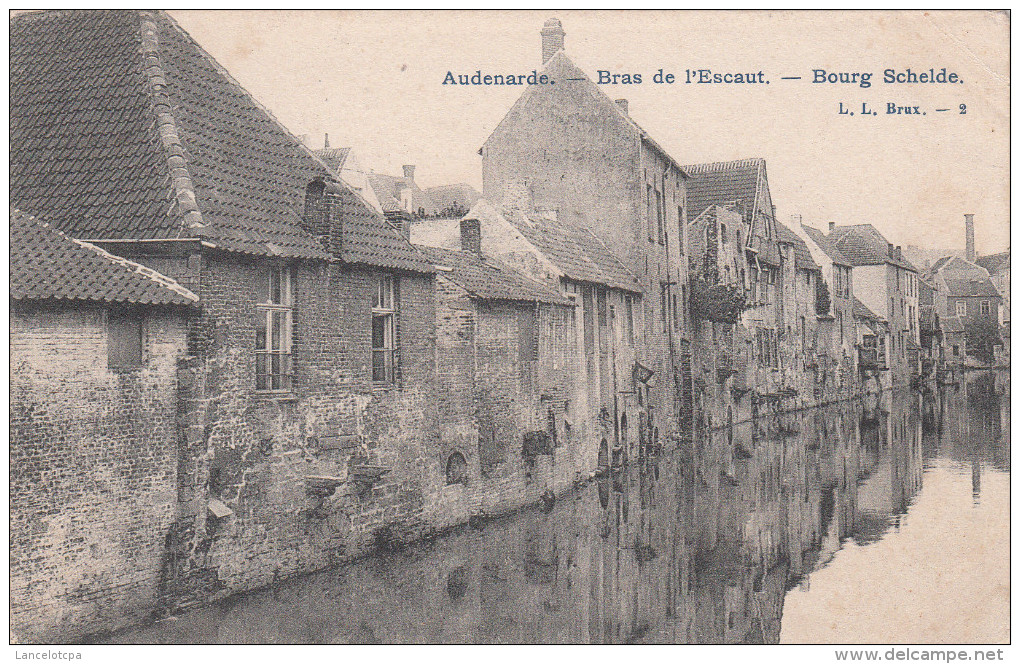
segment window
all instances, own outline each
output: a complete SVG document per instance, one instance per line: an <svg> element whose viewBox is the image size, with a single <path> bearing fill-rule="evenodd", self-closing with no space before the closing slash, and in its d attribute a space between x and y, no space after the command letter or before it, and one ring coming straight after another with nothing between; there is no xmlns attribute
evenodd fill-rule
<svg viewBox="0 0 1020 664"><path fill-rule="evenodd" d="M657 231L658 243L661 245L665 244L665 214L663 197L662 193L657 188L655 192Z"/></svg>
<svg viewBox="0 0 1020 664"><path fill-rule="evenodd" d="M967 316L967 311L966 302L963 300L957 300L955 305L956 313L957 317Z"/></svg>
<svg viewBox="0 0 1020 664"><path fill-rule="evenodd" d="M725 224L720 224L720 240L722 244L727 243L727 228Z"/></svg>
<svg viewBox="0 0 1020 664"><path fill-rule="evenodd" d="M468 474L468 467L464 455L455 450L448 458L446 466L446 485L463 484L467 484Z"/></svg>
<svg viewBox="0 0 1020 664"><path fill-rule="evenodd" d="M132 309L110 309L107 315L108 367L112 369L127 369L138 368L142 366L142 320L140 311Z"/></svg>
<svg viewBox="0 0 1020 664"><path fill-rule="evenodd" d="M679 331L680 321L680 312L678 307L676 291L671 290L670 294L671 312L671 316L673 323L673 327L675 331Z"/></svg>
<svg viewBox="0 0 1020 664"><path fill-rule="evenodd" d="M685 232L684 234L685 224L684 215L682 206L677 206L678 220L678 233L677 235L679 247L679 254L683 255L685 251L684 240Z"/></svg>
<svg viewBox="0 0 1020 664"><path fill-rule="evenodd" d="M634 334L634 310L633 297L629 295L624 296L625 308L625 319L627 339L629 345L633 346L635 341Z"/></svg>
<svg viewBox="0 0 1020 664"><path fill-rule="evenodd" d="M264 265L258 270L256 288L257 305L256 324L256 389L260 391L280 391L292 389L291 352L293 286L291 267Z"/></svg>
<svg viewBox="0 0 1020 664"><path fill-rule="evenodd" d="M980 303L980 312L982 315L986 315L990 314L990 302L987 300L982 300Z"/></svg>
<svg viewBox="0 0 1020 664"><path fill-rule="evenodd" d="M372 380L377 383L393 384L396 380L396 323L397 301L397 284L393 275L379 275L376 280L376 288L373 296L372 315Z"/></svg>
<svg viewBox="0 0 1020 664"><path fill-rule="evenodd" d="M653 189L651 185L646 185L646 203L648 223L648 238L649 242L655 242L655 215L653 193Z"/></svg>

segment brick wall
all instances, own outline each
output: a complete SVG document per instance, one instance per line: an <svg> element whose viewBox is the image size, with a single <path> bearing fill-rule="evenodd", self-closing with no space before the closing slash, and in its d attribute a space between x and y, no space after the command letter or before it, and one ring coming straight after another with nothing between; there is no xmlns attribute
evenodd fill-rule
<svg viewBox="0 0 1020 664"><path fill-rule="evenodd" d="M170 576L175 581L171 593L179 605L270 583L277 579L313 570L365 552L384 526L388 537L410 537L420 526L426 489L439 479L431 459L436 438L433 370L435 345L433 290L431 277L396 275L399 285L398 335L401 376L396 385L373 385L371 369L372 300L378 272L310 262L295 265L293 321L293 389L289 394L267 395L255 391L256 262L215 253L204 260L200 292L204 313L192 328L191 345L198 358L182 368L187 443L181 461L181 518L176 527ZM366 464L386 469L379 482L367 484L356 482L351 467ZM220 500L233 514L214 519L208 500ZM327 490L317 492L311 477L326 477Z"/></svg>
<svg viewBox="0 0 1020 664"><path fill-rule="evenodd" d="M34 307L16 305L11 312L10 498L11 502L11 635L14 642L65 641L93 631L120 627L142 619L157 606L164 556L164 537L174 520L177 441L175 359L185 348L185 327L179 310L149 310L144 323L144 368L115 372L107 369L107 340L102 307L89 305Z"/></svg>

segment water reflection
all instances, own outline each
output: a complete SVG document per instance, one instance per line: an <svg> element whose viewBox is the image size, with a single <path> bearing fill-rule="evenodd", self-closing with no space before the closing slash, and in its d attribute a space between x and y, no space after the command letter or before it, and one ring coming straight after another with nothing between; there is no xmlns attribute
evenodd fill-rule
<svg viewBox="0 0 1020 664"><path fill-rule="evenodd" d="M695 442L603 477L543 509L470 526L439 540L288 582L115 637L121 642L398 643L418 642L547 643L772 643L815 638L807 622L821 619L811 602L822 606L858 578L881 584L883 574L909 575L912 571L863 566L853 557L913 526L938 536L938 522L905 525L928 475L948 464L968 468L974 502L986 491L1008 492L1008 482L982 482L987 473L1009 473L1008 374L973 375L967 384L926 391L885 394L881 399L771 417L695 436ZM973 528L1009 530L1006 523L985 518L959 536L986 536ZM834 590L823 578L826 567L847 577ZM938 573L958 576L975 570L946 569ZM999 573L1008 590L1008 564ZM912 551L916 559L924 561L927 551Z"/></svg>

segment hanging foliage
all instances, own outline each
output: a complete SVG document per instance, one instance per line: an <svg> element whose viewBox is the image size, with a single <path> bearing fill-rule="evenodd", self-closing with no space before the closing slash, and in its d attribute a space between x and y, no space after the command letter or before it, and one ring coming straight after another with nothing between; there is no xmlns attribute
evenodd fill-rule
<svg viewBox="0 0 1020 664"><path fill-rule="evenodd" d="M715 283L710 283L703 278L699 277L692 280L691 301L692 316L697 319L728 324L735 324L739 319L740 314L747 309L746 297L742 288L738 286Z"/></svg>
<svg viewBox="0 0 1020 664"><path fill-rule="evenodd" d="M815 299L816 314L821 315L828 315L831 307L831 297L829 289L826 283L820 278L816 280L816 301Z"/></svg>

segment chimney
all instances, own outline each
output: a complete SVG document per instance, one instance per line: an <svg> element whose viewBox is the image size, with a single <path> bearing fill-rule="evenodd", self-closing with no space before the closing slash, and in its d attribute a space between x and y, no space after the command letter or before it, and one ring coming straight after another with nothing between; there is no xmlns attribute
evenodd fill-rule
<svg viewBox="0 0 1020 664"><path fill-rule="evenodd" d="M558 51L564 49L564 41L565 33L559 20L555 18L550 18L545 23L541 31L542 41L542 64L545 65L553 56Z"/></svg>
<svg viewBox="0 0 1020 664"><path fill-rule="evenodd" d="M390 226L396 230L406 239L410 242L411 226L412 219L411 214L403 210L391 210L385 212L384 215Z"/></svg>
<svg viewBox="0 0 1020 664"><path fill-rule="evenodd" d="M889 257L893 257L894 255L894 245L891 243L887 243L887 252Z"/></svg>
<svg viewBox="0 0 1020 664"><path fill-rule="evenodd" d="M976 258L975 243L974 214L965 214L966 238L966 259L970 262L974 262Z"/></svg>
<svg viewBox="0 0 1020 664"><path fill-rule="evenodd" d="M828 224L828 228L830 233L833 232L836 225L835 222L830 221Z"/></svg>
<svg viewBox="0 0 1020 664"><path fill-rule="evenodd" d="M403 177L413 183L414 181L415 165L402 165L403 173Z"/></svg>
<svg viewBox="0 0 1020 664"><path fill-rule="evenodd" d="M625 115L629 115L629 105L627 99L616 99L615 102L616 104Z"/></svg>
<svg viewBox="0 0 1020 664"><path fill-rule="evenodd" d="M469 252L477 255L481 255L481 233L480 220L466 217L460 220L461 249L465 252Z"/></svg>
<svg viewBox="0 0 1020 664"><path fill-rule="evenodd" d="M330 147L328 133L325 133L324 144L324 149L329 149Z"/></svg>
<svg viewBox="0 0 1020 664"><path fill-rule="evenodd" d="M327 183L321 178L315 178L306 187L302 224L310 234L317 238L325 250L334 253L340 252L342 239L341 216L336 211L342 206L342 199L336 185Z"/></svg>
<svg viewBox="0 0 1020 664"><path fill-rule="evenodd" d="M900 245L895 246L895 258L899 260L902 260L902 249Z"/></svg>

